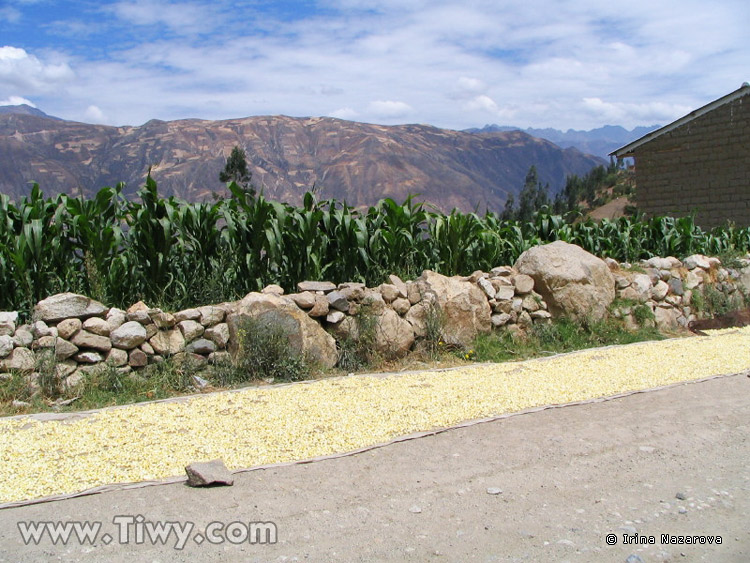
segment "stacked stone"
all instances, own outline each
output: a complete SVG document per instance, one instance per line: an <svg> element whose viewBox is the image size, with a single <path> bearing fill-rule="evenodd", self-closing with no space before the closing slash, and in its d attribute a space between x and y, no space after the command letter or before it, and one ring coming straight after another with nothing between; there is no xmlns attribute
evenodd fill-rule
<svg viewBox="0 0 750 563"><path fill-rule="evenodd" d="M737 300L740 305L742 301L741 291L750 290L743 281L743 274L746 278L749 272L725 269L718 258L696 254L687 257L682 261L674 257L654 257L639 263L637 269L631 269L633 265L626 263L620 264L610 258L606 260L615 277L617 298L642 303L649 307L654 315L656 326L662 330L673 330L687 326L689 322L696 319L696 314L691 304L694 291L710 286L715 290ZM625 306L614 310L615 316L623 318L628 325L635 326L632 307Z"/></svg>
<svg viewBox="0 0 750 563"><path fill-rule="evenodd" d="M222 306L209 306L190 309L173 314L149 307L140 301L125 311L115 308L106 308L103 304L82 295L66 293L55 295L40 302L34 307L32 324L16 327L17 313L0 313L0 372L15 370L33 373L36 366L35 352L49 351L54 356L57 375L68 387L77 384L88 373L109 365L123 373L162 361L166 357L172 357L177 361L191 361L198 365L219 361L228 354L227 349L229 333L225 319L227 310Z"/></svg>
<svg viewBox="0 0 750 563"><path fill-rule="evenodd" d="M514 267L503 266L465 276L448 277L428 270L415 280L405 282L393 274L387 282L371 289L361 283L299 282L296 293L285 295L282 288L274 284L235 303L204 306L168 313L139 302L125 311L108 307L87 297L69 293L52 296L35 305L32 323L18 326L18 313L0 311L0 376L14 370L34 374L37 362L36 354L45 351L54 357L58 377L70 386L80 381L87 373L109 365L125 373L170 358L200 366L229 359L235 349L240 318L269 315L294 330L289 344L327 368L335 365L338 357L337 341L358 338L360 312L371 316L375 328L373 348L385 357L404 356L419 338L427 337L433 315L438 315L444 341L467 345L479 334L495 329L519 331L562 314L586 314L597 307L605 313L615 297L649 306L660 329L675 330L696 318L690 302L695 291L708 286L738 300L750 291L750 254L740 271L724 268L718 259L695 254L681 261L673 257L654 258L638 263L638 268L609 259L603 261L574 246L558 242L526 252L551 253L551 257L521 257ZM635 327L633 306L618 306L612 313ZM605 287L601 295L592 297L594 285ZM603 270L595 281L590 278L593 271Z"/></svg>

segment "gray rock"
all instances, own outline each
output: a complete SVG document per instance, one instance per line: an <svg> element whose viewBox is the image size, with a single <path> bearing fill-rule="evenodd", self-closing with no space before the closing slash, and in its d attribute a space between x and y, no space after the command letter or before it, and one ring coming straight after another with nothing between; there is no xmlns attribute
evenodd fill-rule
<svg viewBox="0 0 750 563"><path fill-rule="evenodd" d="M226 365L231 364L232 360L230 352L225 351L218 351L208 355L208 362L213 365Z"/></svg>
<svg viewBox="0 0 750 563"><path fill-rule="evenodd" d="M69 339L76 333L81 329L83 324L81 320L77 318L72 318L70 319L66 319L58 323L57 327L58 331L58 335L62 338Z"/></svg>
<svg viewBox="0 0 750 563"><path fill-rule="evenodd" d="M176 328L170 330L157 332L149 341L156 353L163 356L172 356L184 350L185 346L185 339L180 329ZM183 321L180 324L188 322L198 324L193 321Z"/></svg>
<svg viewBox="0 0 750 563"><path fill-rule="evenodd" d="M344 312L348 312L349 308L349 303L347 298L341 291L336 290L327 294L327 298L330 308L336 309L338 311Z"/></svg>
<svg viewBox="0 0 750 563"><path fill-rule="evenodd" d="M183 351L173 356L173 362L176 367L186 367L193 370L198 370L202 369L207 365L208 361L205 356L191 352Z"/></svg>
<svg viewBox="0 0 750 563"><path fill-rule="evenodd" d="M482 277L477 280L478 285L485 293L490 300L495 298L496 291L492 283L486 278Z"/></svg>
<svg viewBox="0 0 750 563"><path fill-rule="evenodd" d="M662 280L661 280L651 288L651 296L653 300L659 301L663 300L667 296L669 289L669 285Z"/></svg>
<svg viewBox="0 0 750 563"><path fill-rule="evenodd" d="M706 256L698 254L694 254L685 258L683 262L684 266L689 270L692 270L696 268L700 268L704 270L709 270L711 265L708 258Z"/></svg>
<svg viewBox="0 0 750 563"><path fill-rule="evenodd" d="M494 495L498 495L502 493L503 492L501 488L495 487L490 487L486 489L487 494Z"/></svg>
<svg viewBox="0 0 750 563"><path fill-rule="evenodd" d="M669 258L653 257L645 261L649 267L659 270L670 270L672 267L672 262Z"/></svg>
<svg viewBox="0 0 750 563"><path fill-rule="evenodd" d="M15 333L16 327L15 322L5 321L0 321L0 336L6 335L11 337Z"/></svg>
<svg viewBox="0 0 750 563"><path fill-rule="evenodd" d="M186 320L193 320L197 321L200 319L201 315L200 311L196 308L191 308L180 311L174 314L174 316L176 323Z"/></svg>
<svg viewBox="0 0 750 563"><path fill-rule="evenodd" d="M501 313L497 314L493 314L491 317L492 326L497 327L503 326L511 320L511 315L506 313Z"/></svg>
<svg viewBox="0 0 750 563"><path fill-rule="evenodd" d="M390 284L396 286L399 292L399 298L408 298L408 290L406 285L400 277L391 273L388 277Z"/></svg>
<svg viewBox="0 0 750 563"><path fill-rule="evenodd" d="M315 293L309 292L305 292L301 293L297 293L288 295L295 303L299 307L303 309L311 309L315 304Z"/></svg>
<svg viewBox="0 0 750 563"><path fill-rule="evenodd" d="M561 241L556 241L552 243L532 248L523 253L514 266L518 272L531 276L534 280L536 290L543 298L555 316L563 314L576 318L589 318L596 320L603 318L615 297L615 284L613 275L605 262L577 246Z"/></svg>
<svg viewBox="0 0 750 563"><path fill-rule="evenodd" d="M191 320L182 321L177 325L187 343L203 335L205 329L201 323Z"/></svg>
<svg viewBox="0 0 750 563"><path fill-rule="evenodd" d="M339 311L331 311L326 317L326 322L333 324L337 324L344 320L346 316L343 312Z"/></svg>
<svg viewBox="0 0 750 563"><path fill-rule="evenodd" d="M506 276L512 276L514 273L514 269L509 266L500 266L491 269L491 273L497 276L505 277Z"/></svg>
<svg viewBox="0 0 750 563"><path fill-rule="evenodd" d="M635 554L630 554L625 561L625 563L644 563L642 558L639 556Z"/></svg>
<svg viewBox="0 0 750 563"><path fill-rule="evenodd" d="M279 296L284 295L284 289L276 284L270 284L261 290L261 293L268 294L278 295Z"/></svg>
<svg viewBox="0 0 750 563"><path fill-rule="evenodd" d="M390 284L381 284L377 289L382 296L385 303L390 303L400 296L399 290L397 286Z"/></svg>
<svg viewBox="0 0 750 563"><path fill-rule="evenodd" d="M102 336L109 336L111 330L111 326L107 321L102 318L98 317L92 317L85 320L82 324L83 329L95 334ZM59 324L58 326L58 335L59 333Z"/></svg>
<svg viewBox="0 0 750 563"><path fill-rule="evenodd" d="M55 344L55 357L57 361L63 361L73 356L79 352L79 348L67 340L61 338L57 338Z"/></svg>
<svg viewBox="0 0 750 563"><path fill-rule="evenodd" d="M140 349L136 348L137 349L130 350L128 354L128 364L132 367L145 367L148 363L148 358L147 354Z"/></svg>
<svg viewBox="0 0 750 563"><path fill-rule="evenodd" d="M528 294L523 297L522 304L523 309L527 311L532 312L540 310L541 308L540 302L541 300L538 295L536 296L532 294Z"/></svg>
<svg viewBox="0 0 750 563"><path fill-rule="evenodd" d="M330 307L328 301L324 295L316 294L315 297L315 303L313 307L308 312L309 317L323 317L327 315Z"/></svg>
<svg viewBox="0 0 750 563"><path fill-rule="evenodd" d="M85 372L78 370L63 379L63 388L68 391L72 390L81 385L84 381L86 375Z"/></svg>
<svg viewBox="0 0 750 563"><path fill-rule="evenodd" d="M204 338L200 338L193 341L186 346L185 349L186 352L196 354L207 355L216 351L217 347L215 343L208 339Z"/></svg>
<svg viewBox="0 0 750 563"><path fill-rule="evenodd" d="M147 340L149 340L156 335L159 331L155 324L154 325L153 323L144 325L146 332L146 336Z"/></svg>
<svg viewBox="0 0 750 563"><path fill-rule="evenodd" d="M188 485L192 487L200 487L212 485L225 485L232 486L234 481L232 474L226 467L222 460L218 459L206 462L198 462L192 463L185 467L188 480L187 481Z"/></svg>
<svg viewBox="0 0 750 563"><path fill-rule="evenodd" d="M206 329L203 336L215 343L218 348L223 349L227 347L230 335L227 323L220 323Z"/></svg>
<svg viewBox="0 0 750 563"><path fill-rule="evenodd" d="M411 282L407 284L407 297L411 305L414 305L418 303L422 300L422 296L419 285L415 283ZM750 273L748 276L748 287L750 287ZM750 271L750 268L747 269Z"/></svg>
<svg viewBox="0 0 750 563"><path fill-rule="evenodd" d="M14 347L14 342L12 337L8 335L0 335L0 358L4 358L8 356L12 351Z"/></svg>
<svg viewBox="0 0 750 563"><path fill-rule="evenodd" d="M432 304L425 302L419 302L411 307L405 316L405 320L410 323L414 331L415 337L422 338L427 335L427 321L428 315L433 306Z"/></svg>
<svg viewBox="0 0 750 563"><path fill-rule="evenodd" d="M396 357L403 357L411 348L415 340L415 332L410 323L401 317L395 311L386 308L377 318L375 335L374 348L385 357L389 358Z"/></svg>
<svg viewBox="0 0 750 563"><path fill-rule="evenodd" d="M411 307L409 300L404 298L398 298L391 303L392 309L402 316L406 315Z"/></svg>
<svg viewBox="0 0 750 563"><path fill-rule="evenodd" d="M21 327L23 328L17 328L13 338L14 345L17 347L31 347L33 340L33 335L29 329Z"/></svg>
<svg viewBox="0 0 750 563"><path fill-rule="evenodd" d="M129 350L137 347L146 341L147 335L146 328L138 322L134 321L128 321L117 328L110 333L110 338L113 346L123 350Z"/></svg>
<svg viewBox="0 0 750 563"><path fill-rule="evenodd" d="M325 281L321 282L317 281L305 281L297 283L297 290L301 293L307 291L315 292L320 291L326 293L332 291L336 289L336 285L331 282Z"/></svg>
<svg viewBox="0 0 750 563"><path fill-rule="evenodd" d="M96 364L101 362L105 359L99 352L89 351L83 351L85 352L80 352L73 357L74 360L80 363L91 364Z"/></svg>
<svg viewBox="0 0 750 563"><path fill-rule="evenodd" d="M107 314L106 319L110 327L110 331L115 329L120 326L126 322L127 318L126 312L120 309L116 308L111 308Z"/></svg>
<svg viewBox="0 0 750 563"><path fill-rule="evenodd" d="M674 308L667 306L669 307L656 307L654 311L656 326L661 330L676 330L679 326L677 318L677 312Z"/></svg>
<svg viewBox="0 0 750 563"><path fill-rule="evenodd" d="M531 292L534 288L534 279L530 276L523 274L518 274L511 277L512 282L515 288L515 292L520 295L526 294Z"/></svg>
<svg viewBox="0 0 750 563"><path fill-rule="evenodd" d="M175 317L171 313L167 313L160 310L155 311L157 312L150 312L149 315L150 318L157 328L161 330L169 329L173 327L177 324Z"/></svg>
<svg viewBox="0 0 750 563"><path fill-rule="evenodd" d="M57 338L51 335L47 335L49 336L44 336L33 342L32 346L32 350L36 350L54 348Z"/></svg>
<svg viewBox="0 0 750 563"><path fill-rule="evenodd" d="M80 348L90 348L107 354L112 347L112 344L109 338L91 333L82 329L73 336L70 341L72 343Z"/></svg>
<svg viewBox="0 0 750 563"><path fill-rule="evenodd" d="M514 299L515 291L514 287L510 286L500 287L500 288L496 290L495 295L495 299L498 301L502 301Z"/></svg>
<svg viewBox="0 0 750 563"><path fill-rule="evenodd" d="M542 320L551 319L553 315L549 312L545 310L539 309L539 310L531 312L530 313L530 317L534 320Z"/></svg>
<svg viewBox="0 0 750 563"><path fill-rule="evenodd" d="M55 365L55 373L59 380L63 380L70 375L75 372L78 366L77 362L70 360L65 360L63 361L58 361Z"/></svg>
<svg viewBox="0 0 750 563"><path fill-rule="evenodd" d="M35 338L39 338L45 336L52 335L53 333L52 331L45 322L40 320L41 321L35 321L32 325L31 329L32 333Z"/></svg>
<svg viewBox="0 0 750 563"><path fill-rule="evenodd" d="M18 320L18 312L14 311L0 311L0 323L11 323L16 324Z"/></svg>
<svg viewBox="0 0 750 563"><path fill-rule="evenodd" d="M200 323L205 327L211 327L223 322L226 316L226 312L223 308L214 306L204 306L198 308L200 315Z"/></svg>
<svg viewBox="0 0 750 563"><path fill-rule="evenodd" d="M131 321L138 322L144 325L152 324L151 318L147 310L136 310L127 313L126 317L127 321Z"/></svg>
<svg viewBox="0 0 750 563"><path fill-rule="evenodd" d="M88 297L82 295L71 293L60 293L47 298L37 303L33 310L33 316L34 320L41 320L47 322L58 322L68 318L74 317L82 319L94 316L102 316L106 314L107 308L102 304Z"/></svg>
<svg viewBox="0 0 750 563"><path fill-rule="evenodd" d="M124 366L128 364L129 356L127 351L122 349L116 348L112 348L108 354L105 360L106 363L113 366L118 367Z"/></svg>

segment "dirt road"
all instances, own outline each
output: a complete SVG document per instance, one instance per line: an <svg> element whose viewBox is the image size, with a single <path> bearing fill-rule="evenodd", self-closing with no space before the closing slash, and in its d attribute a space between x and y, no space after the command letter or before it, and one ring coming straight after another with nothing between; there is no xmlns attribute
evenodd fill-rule
<svg viewBox="0 0 750 563"><path fill-rule="evenodd" d="M512 561L631 562L673 561L750 562L750 378L737 375L591 404L559 408L453 430L343 458L236 474L233 487L196 489L177 484L108 493L0 511L0 561ZM43 521L102 523L94 545L73 540L55 546L46 534L38 544L24 545L19 527ZM174 549L179 540L175 529L164 545L154 545L148 533L154 523L176 522L186 537L183 549ZM256 534L278 540L275 544L253 543L244 537ZM626 537L653 544L624 545ZM673 544L686 536L699 544ZM248 529L250 521L274 523ZM608 545L609 534L614 534L615 545Z"/></svg>

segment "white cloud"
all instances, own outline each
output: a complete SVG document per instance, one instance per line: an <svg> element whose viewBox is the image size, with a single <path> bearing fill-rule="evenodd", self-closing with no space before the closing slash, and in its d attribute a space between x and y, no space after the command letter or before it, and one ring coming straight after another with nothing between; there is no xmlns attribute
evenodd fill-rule
<svg viewBox="0 0 750 563"><path fill-rule="evenodd" d="M328 116L340 119L347 120L354 120L358 117L358 113L353 108L349 107L343 107L328 113Z"/></svg>
<svg viewBox="0 0 750 563"><path fill-rule="evenodd" d="M379 118L390 119L404 117L413 111L412 107L406 103L401 101L383 100L380 100L369 103L367 109L369 113Z"/></svg>
<svg viewBox="0 0 750 563"><path fill-rule="evenodd" d="M673 104L656 101L641 103L613 102L606 102L598 98L583 98L582 103L583 109L600 120L604 123L620 123L629 122L647 124L652 124L658 122L665 124L684 115L697 108L679 104Z"/></svg>
<svg viewBox="0 0 750 563"><path fill-rule="evenodd" d="M107 119L102 111L98 106L94 105L90 105L86 110L84 115L85 115L87 122L93 122L98 124L107 123Z"/></svg>
<svg viewBox="0 0 750 563"><path fill-rule="evenodd" d="M49 92L58 88L60 84L69 82L74 78L74 73L66 63L46 63L22 49L11 46L0 47L0 95L15 95L15 92L26 94L31 94Z"/></svg>
<svg viewBox="0 0 750 563"><path fill-rule="evenodd" d="M36 105L31 101L25 98L17 96L11 96L4 100L0 100L0 106L6 106L27 105L36 108Z"/></svg>
<svg viewBox="0 0 750 563"><path fill-rule="evenodd" d="M624 125L663 123L739 87L750 64L741 14L746 13L745 0L721 0L708 4L694 0L632 0L628 8L592 0L528 0L522 3L509 0L324 0L279 13L274 2L231 3L225 0L121 0L102 10L91 39L95 57L82 52L58 60L47 50L13 53L0 50L0 97L30 96L47 112L76 119L96 119L83 109L95 103L113 123L140 124L151 118L170 119L196 117L212 119L264 114L323 115L385 123L412 121L457 129L513 119L512 125L582 129L614 122ZM91 21L73 13L55 29Z"/></svg>
<svg viewBox="0 0 750 563"><path fill-rule="evenodd" d="M0 21L5 21L9 23L17 23L21 18L21 12L17 9L11 6L0 7Z"/></svg>
<svg viewBox="0 0 750 563"><path fill-rule="evenodd" d="M202 31L206 31L217 23L217 10L210 3L188 2L172 2L160 0L136 0L117 2L110 8L118 18L135 25L142 26L164 25L174 31L186 34Z"/></svg>

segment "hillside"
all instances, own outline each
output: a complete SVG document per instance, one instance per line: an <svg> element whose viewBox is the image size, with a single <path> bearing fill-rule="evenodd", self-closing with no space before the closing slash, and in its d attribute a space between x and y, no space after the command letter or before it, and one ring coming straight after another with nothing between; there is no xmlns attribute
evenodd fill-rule
<svg viewBox="0 0 750 563"><path fill-rule="evenodd" d="M255 186L271 198L298 203L303 192L317 185L321 196L345 199L354 206L369 205L386 196L400 201L413 193L445 210L501 209L509 193L519 192L530 165L536 165L541 182L549 183L553 193L562 189L568 174L584 174L602 161L573 149L562 149L551 142L517 131L477 134L441 129L424 125L381 126L326 118L296 118L281 116L264 116L220 121L184 120L168 122L153 120L139 127L115 127L56 120L44 116L12 114L0 115L0 191L16 198L28 193L30 182L38 182L46 194L63 192L90 196L103 186L126 182L125 195L133 195L142 184L150 166L162 194L175 195L193 201L211 197L212 192L224 192L218 177L233 146L244 147Z"/></svg>
<svg viewBox="0 0 750 563"><path fill-rule="evenodd" d="M658 128L658 125L636 127L630 131L620 126L608 125L586 131L569 129L565 131L549 128L538 129L534 128L523 129L518 127L494 125L487 125L480 129L470 129L466 132L479 133L488 133L520 130L532 136L548 140L564 148L576 148L582 152L608 159L611 152L629 143Z"/></svg>

